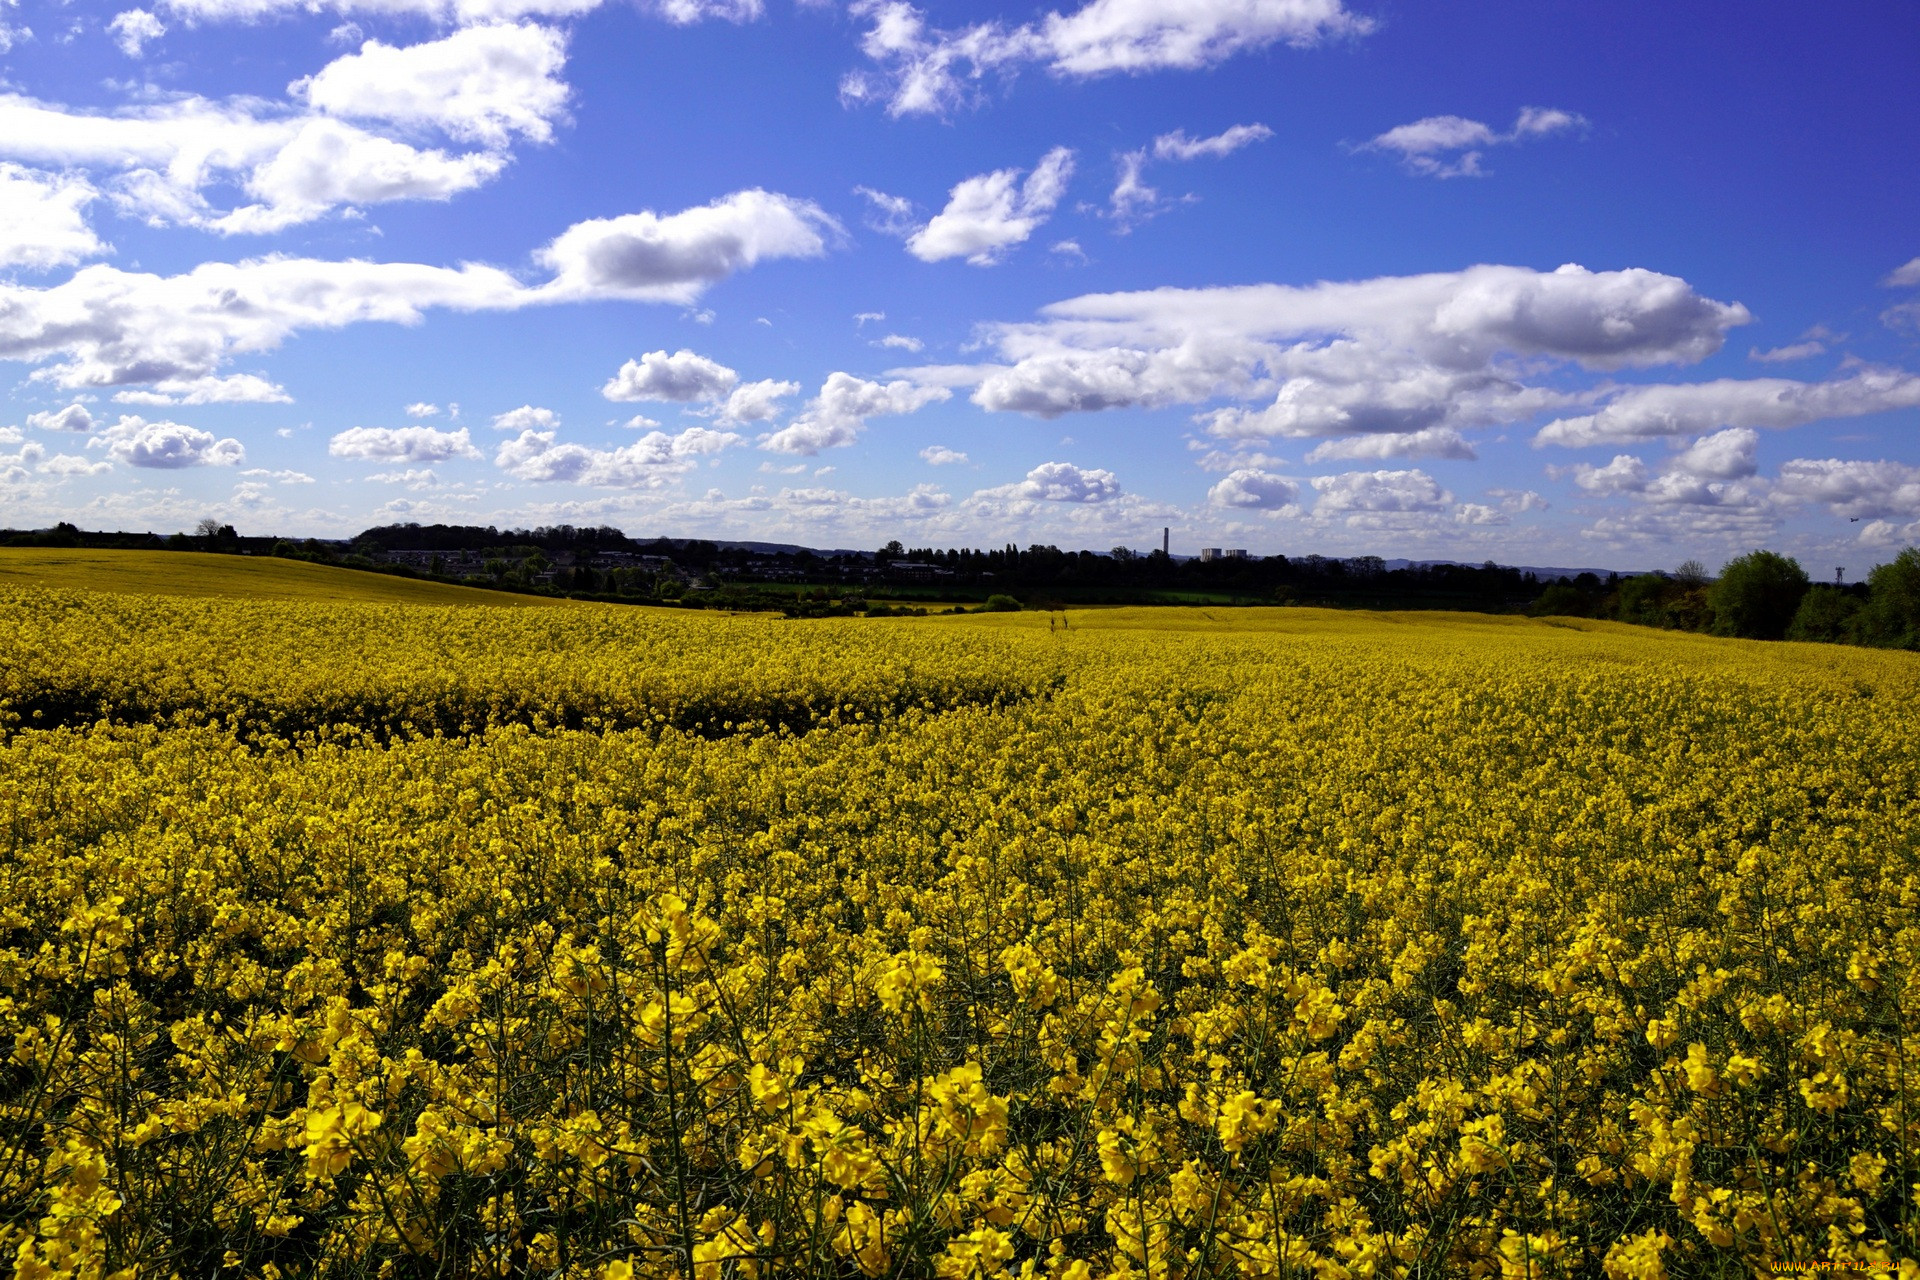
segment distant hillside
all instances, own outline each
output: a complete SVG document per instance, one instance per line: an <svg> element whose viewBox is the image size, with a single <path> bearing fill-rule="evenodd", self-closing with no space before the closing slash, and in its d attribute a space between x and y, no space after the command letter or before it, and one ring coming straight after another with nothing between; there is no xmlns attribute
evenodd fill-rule
<svg viewBox="0 0 1920 1280"><path fill-rule="evenodd" d="M58 587L132 594L347 601L507 607L553 607L568 604L563 600L436 583L279 558L177 551L0 547L0 586Z"/></svg>

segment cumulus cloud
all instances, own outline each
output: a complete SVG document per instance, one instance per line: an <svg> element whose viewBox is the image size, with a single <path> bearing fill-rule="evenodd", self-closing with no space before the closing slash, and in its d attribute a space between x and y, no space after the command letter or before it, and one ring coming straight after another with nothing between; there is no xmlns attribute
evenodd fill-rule
<svg viewBox="0 0 1920 1280"><path fill-rule="evenodd" d="M1920 516L1920 467L1891 460L1794 459L1782 464L1777 490L1788 498L1823 504L1833 515L1850 518L1908 518Z"/></svg>
<svg viewBox="0 0 1920 1280"><path fill-rule="evenodd" d="M117 45L127 57L138 59L144 56L145 45L163 36L168 28L152 12L136 8L118 13L107 25L107 29Z"/></svg>
<svg viewBox="0 0 1920 1280"><path fill-rule="evenodd" d="M491 23L459 30L442 39L404 48L367 40L358 52L337 59L318 72L289 86L290 95L320 113L344 119L375 120L404 127L436 129L457 140L500 149L517 136L537 143L551 140L554 123L563 117L570 90L561 78L566 58L566 38L560 31L532 23Z"/></svg>
<svg viewBox="0 0 1920 1280"><path fill-rule="evenodd" d="M514 440L503 442L495 454L495 465L518 479L541 483L568 483L590 487L620 489L658 489L697 467L700 459L743 443L737 434L696 426L673 435L655 430L629 445L610 450L557 442L555 431L525 431Z"/></svg>
<svg viewBox="0 0 1920 1280"><path fill-rule="evenodd" d="M1369 513L1421 513L1445 511L1451 507L1454 498L1433 477L1418 469L1361 471L1312 478L1311 484L1318 495L1315 510L1319 515L1347 515Z"/></svg>
<svg viewBox="0 0 1920 1280"><path fill-rule="evenodd" d="M1074 166L1072 149L1059 146L1044 155L1022 185L1020 169L1004 169L966 179L952 187L947 206L907 240L908 251L925 263L963 257L975 267L996 264L1011 247L1027 240L1034 230L1045 223L1064 194Z"/></svg>
<svg viewBox="0 0 1920 1280"><path fill-rule="evenodd" d="M636 360L628 360L602 388L600 393L608 400L624 402L643 401L687 402L718 399L727 395L739 383L739 374L734 370L684 348L672 354L662 350L645 353Z"/></svg>
<svg viewBox="0 0 1920 1280"><path fill-rule="evenodd" d="M519 432L531 429L550 429L559 425L559 416L549 409L528 404L495 415L490 423L495 430Z"/></svg>
<svg viewBox="0 0 1920 1280"><path fill-rule="evenodd" d="M849 102L881 101L891 115L944 114L973 100L981 76L1037 65L1068 78L1208 67L1237 54L1281 43L1305 48L1333 36L1365 34L1373 23L1347 11L1338 0L1094 0L1072 13L1050 12L1037 21L1010 28L996 21L950 31L930 28L922 11L905 0L858 0L853 11L871 23L861 49L876 66L844 77L841 96Z"/></svg>
<svg viewBox="0 0 1920 1280"><path fill-rule="evenodd" d="M1122 489L1114 474L1106 469L1084 469L1070 463L1054 461L1043 463L1029 471L1023 480L1008 485L980 491L975 498L1089 505L1105 503L1122 496Z"/></svg>
<svg viewBox="0 0 1920 1280"><path fill-rule="evenodd" d="M1888 287L1913 287L1920 286L1920 257L1917 257L1892 271L1882 283Z"/></svg>
<svg viewBox="0 0 1920 1280"><path fill-rule="evenodd" d="M1462 432L1592 403L1599 393L1534 383L1553 364L1595 371L1702 359L1720 349L1726 329L1748 322L1746 308L1702 297L1683 280L1639 269L1595 273L1573 265L1547 273L1512 267L1478 266L1459 272L1304 286L1261 285L1089 295L1050 305L1036 323L989 325L982 333L1002 362L905 370L922 383L973 387L972 400L982 407L1047 417L1106 409L1231 401L1197 417L1212 436L1236 440L1382 435L1398 438L1386 444L1355 446L1354 456L1459 456L1467 446Z"/></svg>
<svg viewBox="0 0 1920 1280"><path fill-rule="evenodd" d="M765 379L736 386L718 408L717 418L725 423L740 424L769 421L781 412L780 401L799 392L801 388L799 382L771 379Z"/></svg>
<svg viewBox="0 0 1920 1280"><path fill-rule="evenodd" d="M1732 428L1696 440L1656 470L1635 454L1618 454L1605 466L1581 464L1562 470L1550 468L1549 473L1571 475L1579 489L1598 496L1632 495L1653 506L1755 510L1768 503L1768 486L1762 481L1749 482L1757 473L1756 451L1759 434L1748 428Z"/></svg>
<svg viewBox="0 0 1920 1280"><path fill-rule="evenodd" d="M561 298L616 298L689 304L712 283L769 258L822 256L832 238L844 234L838 223L813 203L758 189L738 192L706 205L665 216L646 212L577 223L534 255L556 274L547 291Z"/></svg>
<svg viewBox="0 0 1920 1280"><path fill-rule="evenodd" d="M760 438L759 447L771 452L811 456L826 448L852 445L870 417L911 413L929 404L950 398L947 388L921 385L902 379L884 383L865 380L844 372L834 372L825 380L819 393L788 426Z"/></svg>
<svg viewBox="0 0 1920 1280"><path fill-rule="evenodd" d="M105 253L109 248L86 223L84 212L100 193L81 175L43 173L9 162L0 162L0 267L22 267L38 271L68 265Z"/></svg>
<svg viewBox="0 0 1920 1280"><path fill-rule="evenodd" d="M124 271L100 264L84 267L58 285L39 289L0 280L0 359L55 363L34 375L69 388L153 385L213 389L204 379L238 352L272 349L298 331L368 322L417 323L429 309L502 310L598 298L685 301L728 272L789 250L813 252L822 242L747 236L739 228L763 212L777 224L786 198L749 191L676 216L639 215L634 233L618 230L626 218L580 224L557 239L547 254L563 274L543 284L527 285L506 271L474 263L451 268L419 264L280 258L204 264L176 277ZM228 381L226 388L259 390L272 384Z"/></svg>
<svg viewBox="0 0 1920 1280"><path fill-rule="evenodd" d="M1387 432L1330 439L1318 445L1307 454L1306 461L1312 463L1334 460L1371 460L1395 458L1421 458L1471 460L1478 456L1472 444L1451 427L1429 427L1414 432Z"/></svg>
<svg viewBox="0 0 1920 1280"><path fill-rule="evenodd" d="M937 466L965 464L970 461L968 454L940 445L932 445L921 450L919 456L930 465Z"/></svg>
<svg viewBox="0 0 1920 1280"><path fill-rule="evenodd" d="M27 425L40 430L84 433L92 431L96 423L91 413L83 403L73 403L59 409L33 413L27 416Z"/></svg>
<svg viewBox="0 0 1920 1280"><path fill-rule="evenodd" d="M1634 386L1621 391L1596 413L1553 420L1536 433L1536 443L1577 447L1605 443L1624 443L1709 432L1722 427L1792 428L1818 421L1920 406L1920 376L1899 370L1869 367L1848 376L1819 383L1783 379L1720 379L1701 383Z"/></svg>
<svg viewBox="0 0 1920 1280"><path fill-rule="evenodd" d="M465 428L445 432L421 425L402 428L379 428L355 427L334 435L329 442L329 454L336 457L359 460L432 464L455 458L477 458L481 456L474 447Z"/></svg>
<svg viewBox="0 0 1920 1280"><path fill-rule="evenodd" d="M1485 175L1481 163L1484 148L1509 144L1578 128L1587 124L1582 116L1559 109L1523 107L1510 131L1502 133L1477 120L1451 115L1432 116L1386 131L1367 142L1359 149L1394 152L1413 172L1440 178Z"/></svg>
<svg viewBox="0 0 1920 1280"><path fill-rule="evenodd" d="M80 455L66 454L56 454L45 459L35 468L39 473L66 477L104 474L112 470L111 464L103 461L97 462Z"/></svg>
<svg viewBox="0 0 1920 1280"><path fill-rule="evenodd" d="M232 466L245 462L244 448L237 439L216 437L212 434L172 421L149 421L136 415L123 415L117 423L102 430L89 441L89 447L105 447L110 457L133 467L147 469L178 469L202 466Z"/></svg>
<svg viewBox="0 0 1920 1280"><path fill-rule="evenodd" d="M1262 510L1277 510L1292 506L1299 493L1299 485L1286 477L1258 468L1241 468L1230 472L1209 489L1208 498L1215 505L1232 508Z"/></svg>
<svg viewBox="0 0 1920 1280"><path fill-rule="evenodd" d="M442 412L438 405L428 402L416 402L407 405L404 410L407 416L413 418L423 418L436 416Z"/></svg>
<svg viewBox="0 0 1920 1280"><path fill-rule="evenodd" d="M1651 477L1650 469L1638 455L1616 455L1607 465L1576 464L1571 473L1578 487L1589 493L1604 495L1624 493L1638 493L1644 491Z"/></svg>
<svg viewBox="0 0 1920 1280"><path fill-rule="evenodd" d="M920 339L909 336L891 333L873 341L870 345L886 348L904 350L916 354L924 348L924 344Z"/></svg>
<svg viewBox="0 0 1920 1280"><path fill-rule="evenodd" d="M1758 433L1752 429L1743 427L1727 429L1698 439L1672 459L1672 468L1698 477L1722 480L1742 479L1756 474Z"/></svg>
<svg viewBox="0 0 1920 1280"><path fill-rule="evenodd" d="M324 216L335 209L402 200L443 200L491 180L511 161L505 147L513 137L547 142L566 102L563 36L537 25L489 24L402 49L373 41L290 86L287 100L277 103L248 98L220 102L192 95L132 105L114 112L79 111L15 94L0 94L0 156L30 162L104 171L105 190L124 213L157 224L184 224L228 234L273 232ZM483 149L460 153L416 143L430 131ZM211 202L210 191L235 186L245 199L224 211ZM378 133L348 120L372 123L388 130Z"/></svg>

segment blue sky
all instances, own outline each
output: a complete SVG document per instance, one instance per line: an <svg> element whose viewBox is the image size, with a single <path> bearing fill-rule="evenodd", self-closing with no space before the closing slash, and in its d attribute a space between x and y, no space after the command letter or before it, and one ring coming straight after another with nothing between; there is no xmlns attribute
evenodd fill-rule
<svg viewBox="0 0 1920 1280"><path fill-rule="evenodd" d="M1099 0L1061 7L772 0L157 0L151 9L20 0L0 13L0 348L10 394L0 418L0 522L175 530L210 514L248 531L335 535L391 520L614 524L631 531L830 544L1150 546L1168 524L1178 545L1644 568L1774 546L1854 577L1920 537L1920 178L1914 164L1920 19L1909 7L1505 4L1448 6L1345 0Z"/></svg>

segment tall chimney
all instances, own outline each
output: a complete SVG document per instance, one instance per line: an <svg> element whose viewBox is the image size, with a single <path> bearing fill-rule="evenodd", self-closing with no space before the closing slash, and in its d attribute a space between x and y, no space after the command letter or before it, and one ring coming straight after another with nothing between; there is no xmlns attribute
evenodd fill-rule
<svg viewBox="0 0 1920 1280"><path fill-rule="evenodd" d="M1163 556L1168 556L1170 559L1170 527L1163 527Z"/></svg>

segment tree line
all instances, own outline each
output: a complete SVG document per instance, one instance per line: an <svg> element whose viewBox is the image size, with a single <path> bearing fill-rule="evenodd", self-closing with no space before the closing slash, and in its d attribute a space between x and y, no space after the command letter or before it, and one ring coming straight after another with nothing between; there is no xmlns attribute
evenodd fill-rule
<svg viewBox="0 0 1920 1280"><path fill-rule="evenodd" d="M1529 611L1535 614L1605 618L1641 625L1755 639L1843 643L1885 648L1920 649L1920 550L1910 547L1872 571L1864 583L1847 584L1814 582L1795 558L1762 549L1733 558L1711 579L1699 561L1688 561L1671 574L1651 573L1624 578L1609 587L1566 580L1548 585Z"/></svg>

